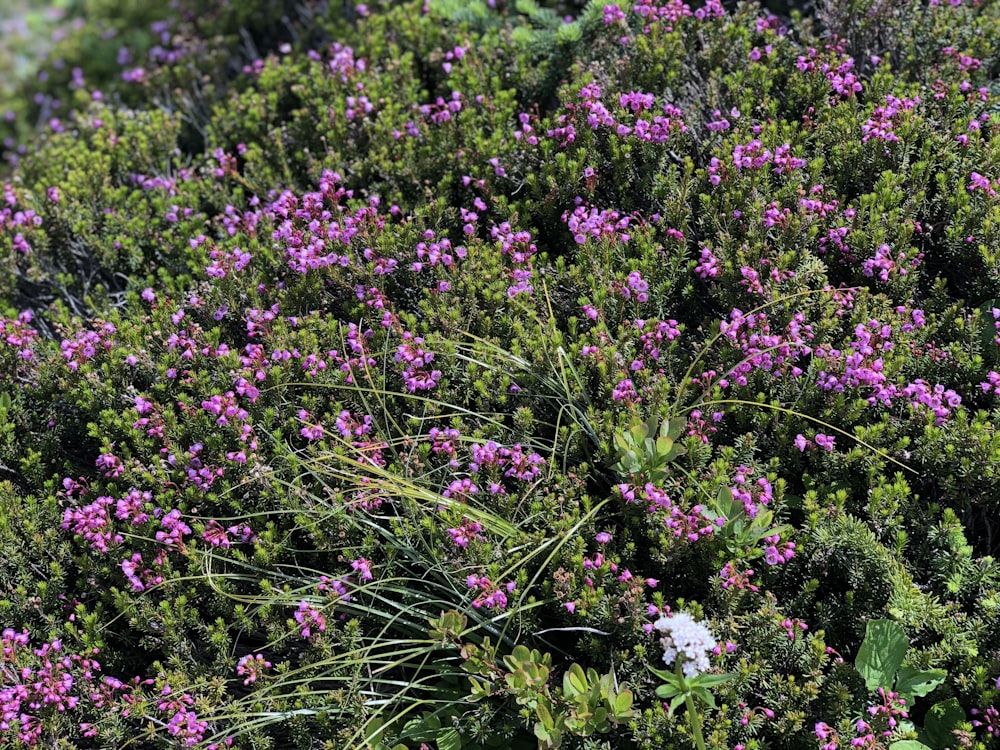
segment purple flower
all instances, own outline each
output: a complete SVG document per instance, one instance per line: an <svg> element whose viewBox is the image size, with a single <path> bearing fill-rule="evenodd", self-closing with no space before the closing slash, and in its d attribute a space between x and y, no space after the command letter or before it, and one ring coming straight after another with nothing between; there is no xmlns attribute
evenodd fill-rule
<svg viewBox="0 0 1000 750"><path fill-rule="evenodd" d="M353 561L351 564L354 571L358 572L360 580L365 581L374 579L371 570L371 562L362 557Z"/></svg>
<svg viewBox="0 0 1000 750"><path fill-rule="evenodd" d="M814 437L815 443L829 452L832 452L834 448L834 442L835 438L818 432Z"/></svg>
<svg viewBox="0 0 1000 750"><path fill-rule="evenodd" d="M301 635L305 638L309 638L314 635L314 631L323 632L326 628L326 621L322 614L305 600L301 600L299 604L298 608L294 614L295 619L301 626Z"/></svg>
<svg viewBox="0 0 1000 750"><path fill-rule="evenodd" d="M463 549L467 547L470 541L485 541L481 533L482 527L480 523L464 518L461 527L447 529L447 532L455 545Z"/></svg>
<svg viewBox="0 0 1000 750"><path fill-rule="evenodd" d="M253 655L248 654L240 659L237 665L237 674L241 676L245 676L244 685L249 685L257 680L262 670L268 668L272 667L272 664L264 659L263 655L259 654Z"/></svg>

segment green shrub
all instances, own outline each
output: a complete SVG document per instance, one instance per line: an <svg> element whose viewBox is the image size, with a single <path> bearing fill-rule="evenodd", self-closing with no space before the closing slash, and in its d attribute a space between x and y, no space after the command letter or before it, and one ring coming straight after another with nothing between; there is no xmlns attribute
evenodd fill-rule
<svg viewBox="0 0 1000 750"><path fill-rule="evenodd" d="M996 747L1000 665L995 481L1000 279L996 255L998 10L993 3L823 3L779 17L752 3L691 8L679 2L314 4L267 2L244 4L84 4L87 20L49 52L62 74L0 92L17 113L9 134L31 143L7 170L0 221L0 609L4 616L0 737L13 747L432 747L690 748ZM136 54L159 43L141 75L111 61L125 36ZM61 97L60 122L37 133L25 123ZM696 644L671 641L687 622L701 623ZM71 82L75 65L103 97ZM905 680L931 674L917 693Z"/></svg>

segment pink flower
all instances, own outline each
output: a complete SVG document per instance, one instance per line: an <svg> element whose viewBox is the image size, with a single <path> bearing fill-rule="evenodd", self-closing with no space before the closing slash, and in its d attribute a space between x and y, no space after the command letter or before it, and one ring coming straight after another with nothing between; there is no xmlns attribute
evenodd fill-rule
<svg viewBox="0 0 1000 750"><path fill-rule="evenodd" d="M832 452L834 448L834 442L835 438L818 432L814 437L815 443L829 452Z"/></svg>
<svg viewBox="0 0 1000 750"><path fill-rule="evenodd" d="M296 621L302 626L301 631L302 638L311 638L314 634L314 629L319 632L324 632L326 627L326 621L322 614L305 600L301 600L294 616Z"/></svg>
<svg viewBox="0 0 1000 750"><path fill-rule="evenodd" d="M351 563L353 570L359 573L360 580L365 581L373 580L373 575L371 571L371 562L364 558L360 558L355 560Z"/></svg>
<svg viewBox="0 0 1000 750"><path fill-rule="evenodd" d="M484 607L490 609L504 609L508 602L507 594L513 592L517 585L513 580L501 585L495 584L487 577L480 577L473 574L467 577L466 583L469 588L477 588L481 591L479 595L472 603L472 607L476 609Z"/></svg>
<svg viewBox="0 0 1000 750"><path fill-rule="evenodd" d="M237 674L245 677L243 684L249 685L257 680L260 675L262 670L272 667L272 664L264 659L263 655L259 654L253 655L248 654L241 658L237 665Z"/></svg>
<svg viewBox="0 0 1000 750"><path fill-rule="evenodd" d="M319 422L314 424L308 424L304 427L300 429L300 434L308 440L320 440L323 436L323 427ZM305 409L301 409L298 413L299 420L305 422L311 419L310 414Z"/></svg>
<svg viewBox="0 0 1000 750"><path fill-rule="evenodd" d="M455 545L461 548L466 548L471 541L485 541L481 533L482 527L480 523L464 518L461 527L446 529Z"/></svg>

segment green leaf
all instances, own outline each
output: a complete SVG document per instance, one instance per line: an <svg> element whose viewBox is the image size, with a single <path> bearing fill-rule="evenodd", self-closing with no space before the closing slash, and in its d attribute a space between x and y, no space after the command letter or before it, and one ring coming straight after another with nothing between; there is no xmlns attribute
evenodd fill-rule
<svg viewBox="0 0 1000 750"><path fill-rule="evenodd" d="M621 693L613 701L614 712L616 716L623 716L630 712L633 702L633 696L630 690L626 690Z"/></svg>
<svg viewBox="0 0 1000 750"><path fill-rule="evenodd" d="M549 746L548 743L550 736L547 730L540 721L534 725L534 733L541 743L546 743L542 746Z"/></svg>
<svg viewBox="0 0 1000 750"><path fill-rule="evenodd" d="M955 739L952 733L959 723L963 722L967 718L956 697L950 699L936 703L928 711L924 721L923 738L936 748L952 747Z"/></svg>
<svg viewBox="0 0 1000 750"><path fill-rule="evenodd" d="M665 457L669 455L674 446L674 441L668 437L658 437L654 444L656 453L661 457Z"/></svg>
<svg viewBox="0 0 1000 750"><path fill-rule="evenodd" d="M616 434L613 438L613 442L618 453L621 455L625 454L631 446L631 444L624 434Z"/></svg>
<svg viewBox="0 0 1000 750"><path fill-rule="evenodd" d="M422 722L424 726L430 729L439 729L441 725L440 717L435 714L428 714L423 720Z"/></svg>
<svg viewBox="0 0 1000 750"><path fill-rule="evenodd" d="M669 708L670 714L673 714L678 707L685 701L685 697L682 693L682 695L677 695L671 700Z"/></svg>
<svg viewBox="0 0 1000 750"><path fill-rule="evenodd" d="M564 694L568 697L585 693L588 689L588 683L587 678L581 666L577 663L573 663L565 674L563 688Z"/></svg>
<svg viewBox="0 0 1000 750"><path fill-rule="evenodd" d="M669 437L675 441L679 439L683 433L687 425L687 420L683 417L676 417L669 420L665 420L661 425L660 430L660 434Z"/></svg>
<svg viewBox="0 0 1000 750"><path fill-rule="evenodd" d="M714 687L724 683L732 679L735 675L729 674L714 675L710 674L700 674L690 683L694 686L706 688Z"/></svg>
<svg viewBox="0 0 1000 750"><path fill-rule="evenodd" d="M550 728L554 727L555 723L551 714L545 701L539 701L536 707L536 712L543 726Z"/></svg>
<svg viewBox="0 0 1000 750"><path fill-rule="evenodd" d="M678 695L679 691L673 684L669 684L657 686L655 693L658 698L665 700L670 698L673 696Z"/></svg>
<svg viewBox="0 0 1000 750"><path fill-rule="evenodd" d="M474 702L490 696L491 692L491 687L489 683L485 681L481 681L475 678L469 678L471 685L471 693L466 699Z"/></svg>
<svg viewBox="0 0 1000 750"><path fill-rule="evenodd" d="M454 728L449 728L437 736L436 741L438 750L461 750L462 746L461 734Z"/></svg>
<svg viewBox="0 0 1000 750"><path fill-rule="evenodd" d="M892 687L895 674L902 663L909 645L905 632L897 623L889 620L872 620L867 623L865 638L858 653L855 664L857 670L865 680L868 690L874 690L880 687L888 689Z"/></svg>
<svg viewBox="0 0 1000 750"><path fill-rule="evenodd" d="M690 693L696 698L700 700L710 708L715 709L716 707L715 700L711 693L702 687L693 687Z"/></svg>
<svg viewBox="0 0 1000 750"><path fill-rule="evenodd" d="M677 679L677 676L674 672L655 668L648 666L649 671L658 677L671 684L675 683Z"/></svg>
<svg viewBox="0 0 1000 750"><path fill-rule="evenodd" d="M634 446L642 445L647 437L650 433L650 429L648 424L636 418L631 424L630 433Z"/></svg>
<svg viewBox="0 0 1000 750"><path fill-rule="evenodd" d="M737 514L731 489L727 486L722 486L719 491L716 500L716 506L718 513L725 517L728 522Z"/></svg>
<svg viewBox="0 0 1000 750"><path fill-rule="evenodd" d="M441 721L438 715L429 713L425 713L422 717L412 719L404 725L402 737L415 742L427 742L434 741L438 734L441 728Z"/></svg>
<svg viewBox="0 0 1000 750"><path fill-rule="evenodd" d="M909 666L904 666L898 672L895 689L902 696L911 700L914 696L921 697L926 696L945 680L947 676L947 671L940 669L921 671Z"/></svg>
<svg viewBox="0 0 1000 750"><path fill-rule="evenodd" d="M914 740L903 740L895 742L889 746L889 750L933 750L933 749L918 741Z"/></svg>

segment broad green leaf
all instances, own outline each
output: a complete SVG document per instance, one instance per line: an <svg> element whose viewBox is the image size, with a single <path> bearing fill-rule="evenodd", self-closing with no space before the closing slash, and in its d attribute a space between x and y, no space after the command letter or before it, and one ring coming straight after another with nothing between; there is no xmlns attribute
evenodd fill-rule
<svg viewBox="0 0 1000 750"><path fill-rule="evenodd" d="M719 491L716 500L717 511L729 521L732 521L743 509L741 504L735 504L731 489L727 486L722 486Z"/></svg>
<svg viewBox="0 0 1000 750"><path fill-rule="evenodd" d="M657 454L661 456L667 456L674 447L674 441L668 437L660 437L656 439L654 446Z"/></svg>
<svg viewBox="0 0 1000 750"><path fill-rule="evenodd" d="M677 679L677 675L673 672L665 670L654 668L650 666L648 670L658 677L671 684L675 683Z"/></svg>
<svg viewBox="0 0 1000 750"><path fill-rule="evenodd" d="M550 734L540 721L534 724L534 735L543 743L542 747L552 746L549 744Z"/></svg>
<svg viewBox="0 0 1000 750"><path fill-rule="evenodd" d="M426 728L433 729L439 729L441 725L440 717L435 714L427 714L422 722Z"/></svg>
<svg viewBox="0 0 1000 750"><path fill-rule="evenodd" d="M549 709L546 701L539 701L536 706L536 712L543 726L547 728L551 728L555 726L555 722Z"/></svg>
<svg viewBox="0 0 1000 750"><path fill-rule="evenodd" d="M429 713L425 713L422 717L412 719L405 724L402 733L402 737L410 741L424 743L434 741L439 736L441 729L441 721L438 715Z"/></svg>
<svg viewBox="0 0 1000 750"><path fill-rule="evenodd" d="M924 728L922 734L922 738L927 740L933 747L942 748L952 746L955 741L955 737L952 733L959 723L965 720L965 713L956 698L952 698L935 704L929 710L924 720Z"/></svg>
<svg viewBox="0 0 1000 750"><path fill-rule="evenodd" d="M914 740L902 740L894 743L889 746L889 750L933 750L933 749L918 741Z"/></svg>
<svg viewBox="0 0 1000 750"><path fill-rule="evenodd" d="M679 691L673 684L665 684L657 687L655 692L658 697L664 700L671 698L673 696L678 695ZM681 699L683 700L683 695L681 695Z"/></svg>
<svg viewBox="0 0 1000 750"><path fill-rule="evenodd" d="M462 746L461 734L454 728L449 728L437 735L436 741L438 750L461 750Z"/></svg>
<svg viewBox="0 0 1000 750"><path fill-rule="evenodd" d="M677 695L671 700L669 708L670 714L673 714L676 710L685 700L685 695Z"/></svg>
<svg viewBox="0 0 1000 750"><path fill-rule="evenodd" d="M874 690L880 687L891 688L896 673L903 661L909 644L904 631L897 623L889 620L872 620L867 623L865 638L858 653L855 664L857 670L864 679L868 690Z"/></svg>
<svg viewBox="0 0 1000 750"><path fill-rule="evenodd" d="M564 693L567 697L581 694L586 692L588 687L587 678L582 668L579 664L573 663L565 674L563 687Z"/></svg>
<svg viewBox="0 0 1000 750"><path fill-rule="evenodd" d="M945 680L947 676L946 670L937 669L922 671L909 666L904 666L898 671L895 690L906 698L926 696Z"/></svg>
<svg viewBox="0 0 1000 750"><path fill-rule="evenodd" d="M633 702L633 696L630 690L626 690L619 694L614 700L613 704L615 716L625 718L631 713L631 709Z"/></svg>
<svg viewBox="0 0 1000 750"><path fill-rule="evenodd" d="M694 687L691 691L692 695L700 700L712 709L716 708L715 700L711 693L703 687Z"/></svg>
<svg viewBox="0 0 1000 750"><path fill-rule="evenodd" d="M687 425L687 420L682 417L677 417L665 421L661 426L660 433L670 438L675 441L678 440L683 433Z"/></svg>
<svg viewBox="0 0 1000 750"><path fill-rule="evenodd" d="M691 683L699 687L708 688L717 686L726 682L733 678L734 675L730 674L712 675L714 674L701 674Z"/></svg>
<svg viewBox="0 0 1000 750"><path fill-rule="evenodd" d="M636 419L632 424L630 431L632 437L635 445L643 444L649 434L649 427L646 423Z"/></svg>

